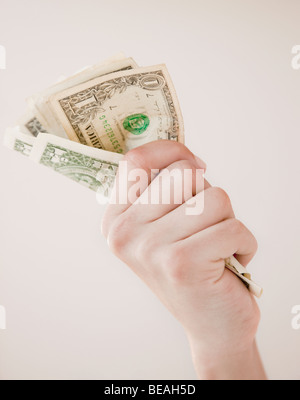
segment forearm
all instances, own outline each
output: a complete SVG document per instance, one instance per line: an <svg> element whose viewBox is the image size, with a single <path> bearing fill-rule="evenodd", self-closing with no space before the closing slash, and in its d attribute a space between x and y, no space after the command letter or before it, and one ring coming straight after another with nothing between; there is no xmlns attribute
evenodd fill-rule
<svg viewBox="0 0 300 400"><path fill-rule="evenodd" d="M256 343L255 343L248 349L242 352L230 353L222 355L221 354L210 357L202 352L195 343L191 343L192 354L194 363L198 378L201 380L268 380L257 348Z"/></svg>

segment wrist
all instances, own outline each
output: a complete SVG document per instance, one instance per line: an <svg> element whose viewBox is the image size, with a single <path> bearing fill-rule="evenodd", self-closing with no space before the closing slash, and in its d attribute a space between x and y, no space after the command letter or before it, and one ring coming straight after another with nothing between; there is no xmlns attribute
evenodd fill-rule
<svg viewBox="0 0 300 400"><path fill-rule="evenodd" d="M190 341L193 360L198 377L201 380L265 380L267 379L259 354L255 341L251 345L244 348L238 348L238 346L234 349L215 352L215 348L211 351L204 350L202 346L192 341L191 343Z"/></svg>

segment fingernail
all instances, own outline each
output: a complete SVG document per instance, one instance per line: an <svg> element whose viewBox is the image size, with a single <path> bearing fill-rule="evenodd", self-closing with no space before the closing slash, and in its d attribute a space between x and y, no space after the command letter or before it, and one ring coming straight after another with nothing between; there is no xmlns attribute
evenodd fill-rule
<svg viewBox="0 0 300 400"><path fill-rule="evenodd" d="M206 170L207 168L207 166L205 162L198 157L196 156L194 156L194 157L199 168L202 169Z"/></svg>

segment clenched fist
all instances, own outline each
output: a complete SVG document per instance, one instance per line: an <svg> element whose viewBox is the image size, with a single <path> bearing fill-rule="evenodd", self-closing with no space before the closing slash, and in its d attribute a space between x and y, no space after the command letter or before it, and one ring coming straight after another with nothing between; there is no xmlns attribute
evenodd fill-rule
<svg viewBox="0 0 300 400"><path fill-rule="evenodd" d="M144 170L147 178L140 182L135 198L125 204L109 204L103 221L102 230L112 251L138 275L152 290L182 325L189 340L196 369L200 379L265 379L264 373L255 344L255 337L260 318L259 310L255 300L240 280L232 273L225 268L225 259L235 254L240 263L246 266L257 252L257 242L249 230L235 217L229 197L222 189L210 186L206 181L203 186L197 184L197 170L205 168L205 164L183 145L168 141L161 141L148 144L131 151L125 156L128 174L138 170ZM192 178L188 192L195 201L204 199L204 210L198 215L188 215L189 199L186 198L186 182L182 182L181 177L187 169L191 171ZM149 200L154 193L160 193L163 198L165 191L178 194L178 190L183 190L181 205L174 201L152 204ZM120 192L124 183L117 176L116 186ZM129 191L134 188L135 182L128 182L125 190ZM153 174L153 170L159 171L161 174ZM165 174L176 170L176 174Z"/></svg>

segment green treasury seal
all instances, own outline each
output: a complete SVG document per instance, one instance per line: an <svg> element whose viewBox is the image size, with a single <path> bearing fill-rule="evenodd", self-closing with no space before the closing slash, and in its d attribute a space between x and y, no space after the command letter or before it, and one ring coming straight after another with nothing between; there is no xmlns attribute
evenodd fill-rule
<svg viewBox="0 0 300 400"><path fill-rule="evenodd" d="M139 135L145 132L149 126L150 122L149 118L146 115L142 114L135 114L130 116L129 116L124 120L123 125L126 130L135 135Z"/></svg>

